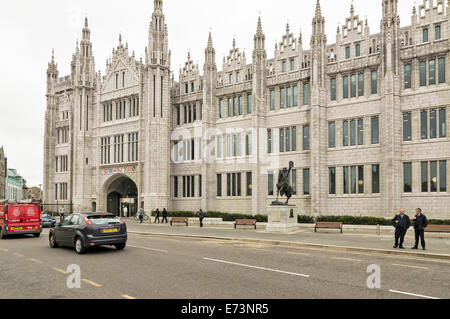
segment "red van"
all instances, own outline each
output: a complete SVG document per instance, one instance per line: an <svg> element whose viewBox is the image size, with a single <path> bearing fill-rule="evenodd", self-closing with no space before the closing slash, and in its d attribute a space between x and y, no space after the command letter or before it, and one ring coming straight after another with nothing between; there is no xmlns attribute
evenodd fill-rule
<svg viewBox="0 0 450 319"><path fill-rule="evenodd" d="M0 238L3 239L10 235L32 234L36 237L39 237L42 231L41 224L41 211L39 203L26 203L28 204L5 202L0 202Z"/></svg>

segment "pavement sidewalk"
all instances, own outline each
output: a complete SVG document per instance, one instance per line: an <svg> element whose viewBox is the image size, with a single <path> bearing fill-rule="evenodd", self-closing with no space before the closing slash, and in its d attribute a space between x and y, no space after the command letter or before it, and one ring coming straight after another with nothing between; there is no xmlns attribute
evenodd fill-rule
<svg viewBox="0 0 450 319"><path fill-rule="evenodd" d="M171 226L166 224L152 224L146 223L140 224L131 219L127 220L129 233L137 233L148 235L185 236L189 237L210 238L229 240L235 240L257 242L266 242L271 244L292 246L310 248L318 248L345 251L378 253L385 254L444 259L450 260L450 239L434 238L426 238L427 244L427 251L410 249L414 244L414 237L410 234L406 236L404 245L406 250L393 249L394 241L393 235L380 235L360 233L355 233L341 234L333 230L320 230L315 234L313 230L305 229L289 234L271 233L265 231L265 227L261 227L256 229L243 227L236 229L229 226L205 225L202 229L197 225L193 225L188 227L180 225Z"/></svg>

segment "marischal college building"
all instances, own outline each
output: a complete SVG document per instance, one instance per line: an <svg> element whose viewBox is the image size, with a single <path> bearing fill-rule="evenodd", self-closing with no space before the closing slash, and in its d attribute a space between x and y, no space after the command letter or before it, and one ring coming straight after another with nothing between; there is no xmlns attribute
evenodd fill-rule
<svg viewBox="0 0 450 319"><path fill-rule="evenodd" d="M302 36L293 34L287 26L281 41L275 45L273 57L269 58L261 18L257 24L251 61L234 43L219 72L211 33L207 39L202 73L189 56L176 81L171 72L171 54L162 0L155 0L144 59L138 61L121 39L107 63L105 76L96 71L87 18L71 62L71 75L60 77L53 57L47 72L47 108L45 122L45 203L72 204L75 211L109 211L117 214L125 204L133 214L142 204L146 211L165 208L169 210L234 212L252 214L266 214L268 206L276 197L278 172L292 161L296 164L290 176L294 191L291 201L303 215L333 215L392 216L397 209L406 208L410 214L419 206L431 218L450 218L450 170L449 3L442 0L426 1L412 9L411 25L401 28L397 0L379 0L382 12L381 33L371 34L367 21L362 21L352 6L343 26L338 28L334 45L328 42L319 0L316 5L309 50L304 50Z"/></svg>

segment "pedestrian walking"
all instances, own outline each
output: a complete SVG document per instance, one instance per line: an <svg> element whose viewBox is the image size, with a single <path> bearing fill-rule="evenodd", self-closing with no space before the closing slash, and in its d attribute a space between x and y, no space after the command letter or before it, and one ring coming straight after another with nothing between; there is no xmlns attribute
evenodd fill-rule
<svg viewBox="0 0 450 319"><path fill-rule="evenodd" d="M157 220L159 224L160 222L160 213L159 209L156 209L156 213L154 222L155 224Z"/></svg>
<svg viewBox="0 0 450 319"><path fill-rule="evenodd" d="M413 220L414 220L415 240L415 246L411 249L418 249L419 239L420 237L422 249L426 251L426 245L424 231L425 229L428 225L428 221L426 216L422 214L422 212L421 208L417 208L416 210L416 214Z"/></svg>
<svg viewBox="0 0 450 319"><path fill-rule="evenodd" d="M168 221L168 218L167 220L168 214L165 208L164 207L162 215L163 217L162 222L163 224L165 220L167 225Z"/></svg>
<svg viewBox="0 0 450 319"><path fill-rule="evenodd" d="M65 218L64 207L60 207L62 208L59 208L60 221L63 221Z"/></svg>
<svg viewBox="0 0 450 319"><path fill-rule="evenodd" d="M205 218L205 214L202 210L201 208L197 213L198 218L199 216L200 225L201 229L203 226L203 219Z"/></svg>
<svg viewBox="0 0 450 319"><path fill-rule="evenodd" d="M139 219L141 224L143 223L144 213L144 209L141 207L139 211Z"/></svg>
<svg viewBox="0 0 450 319"><path fill-rule="evenodd" d="M403 245L405 236L407 232L407 231L411 225L410 218L406 215L405 214L405 210L401 208L400 213L400 214L395 216L392 222L393 222L393 226L395 227L395 243L394 248L397 248L404 249Z"/></svg>
<svg viewBox="0 0 450 319"><path fill-rule="evenodd" d="M128 218L128 207L125 205L123 209L123 213L125 218Z"/></svg>

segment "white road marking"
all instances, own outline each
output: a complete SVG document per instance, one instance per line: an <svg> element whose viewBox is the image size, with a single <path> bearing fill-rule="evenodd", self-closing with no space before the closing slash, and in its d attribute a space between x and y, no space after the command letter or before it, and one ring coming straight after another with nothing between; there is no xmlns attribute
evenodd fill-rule
<svg viewBox="0 0 450 319"><path fill-rule="evenodd" d="M153 251L168 253L168 251L164 250L150 248L146 247L142 247L136 246L127 245L127 247L129 247L133 248L146 250Z"/></svg>
<svg viewBox="0 0 450 319"><path fill-rule="evenodd" d="M405 292L394 290L389 290L389 292L400 294L402 294L412 296L424 298L429 299L439 299L441 298L427 296L423 295L416 294L412 293Z"/></svg>
<svg viewBox="0 0 450 319"><path fill-rule="evenodd" d="M308 275L290 272L273 269L262 267L249 265L232 262L221 260L213 259L204 257L203 259L206 260L215 262L222 263L239 266L250 268L275 272L280 273L297 276L309 278L310 276Z"/></svg>
<svg viewBox="0 0 450 319"><path fill-rule="evenodd" d="M426 267L414 266L410 265L398 264L392 264L393 266L402 267L413 268L418 269L422 269L427 270L430 268Z"/></svg>

